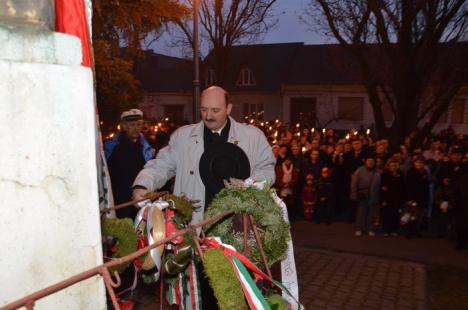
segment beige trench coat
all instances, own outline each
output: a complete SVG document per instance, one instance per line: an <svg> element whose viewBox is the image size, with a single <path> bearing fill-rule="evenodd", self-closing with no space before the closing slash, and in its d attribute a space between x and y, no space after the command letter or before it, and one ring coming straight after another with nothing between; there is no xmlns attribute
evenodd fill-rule
<svg viewBox="0 0 468 310"><path fill-rule="evenodd" d="M153 191L159 189L170 179L175 176L174 194L178 195L185 194L189 199L201 201L196 205L202 206L193 212L192 223L197 223L203 219L205 192L205 188L199 174L199 162L204 150L203 134L204 126L202 121L199 123L182 127L173 133L167 146L160 150L156 158L147 162L134 181L134 185L142 186ZM275 182L275 160L270 147L263 132L254 126L239 123L230 117L231 122L228 142L235 144L244 150L250 162L251 170L250 178L258 181L265 180L271 185Z"/></svg>

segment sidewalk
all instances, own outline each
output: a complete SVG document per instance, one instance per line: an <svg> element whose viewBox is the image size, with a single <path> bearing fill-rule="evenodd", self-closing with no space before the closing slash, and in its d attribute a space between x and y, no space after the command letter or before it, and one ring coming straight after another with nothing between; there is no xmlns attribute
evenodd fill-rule
<svg viewBox="0 0 468 310"><path fill-rule="evenodd" d="M404 237L386 237L379 235L372 237L367 236L355 237L353 224L338 222L330 225L320 224L303 221L298 221L293 223L291 230L292 231L294 246L301 247L330 250L338 252L355 253L365 255L404 260L430 265L439 265L450 266L468 269L468 250L460 251L455 251L453 248L454 244L445 239L427 238L414 238L409 240Z"/></svg>
<svg viewBox="0 0 468 310"><path fill-rule="evenodd" d="M468 251L456 252L453 248L453 244L444 239L424 238L407 239L403 237L385 237L381 235L374 237L364 236L355 238L353 225L346 223L334 223L328 226L303 221L293 222L292 231L299 285L300 301L307 309L428 309L427 278L427 268L434 265L460 267L468 270ZM145 292L136 306L136 310L156 309L158 304L158 291L157 286Z"/></svg>
<svg viewBox="0 0 468 310"><path fill-rule="evenodd" d="M349 254L303 248L296 248L296 255L299 278L300 294L301 303L308 309L427 309L426 286L426 272L424 266L420 264L403 261L383 259L369 256Z"/></svg>

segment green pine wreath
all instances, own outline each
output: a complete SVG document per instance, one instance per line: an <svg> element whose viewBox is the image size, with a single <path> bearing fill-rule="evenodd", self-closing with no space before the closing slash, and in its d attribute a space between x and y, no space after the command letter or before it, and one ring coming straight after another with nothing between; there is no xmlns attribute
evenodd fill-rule
<svg viewBox="0 0 468 310"><path fill-rule="evenodd" d="M287 243L290 239L289 225L284 220L281 208L275 202L271 196L270 188L266 187L261 190L252 187L230 186L223 189L216 195L205 214L205 218L212 217L220 213L232 210L235 214L248 213L252 215L259 229L260 236L269 265L286 258ZM233 233L233 216L230 216L204 226L205 233L209 236L216 236L221 238L223 242L232 245L240 252L244 252L243 239L243 233ZM257 265L262 266L263 262L252 232L248 236L248 243L252 251L251 261Z"/></svg>
<svg viewBox="0 0 468 310"><path fill-rule="evenodd" d="M112 255L112 258L119 258L132 253L137 250L137 235L134 229L132 220L129 218L125 218L121 219L117 218L110 219L104 219L102 223L102 236L109 236L115 238L117 242L116 244L117 252ZM127 263L114 267L109 270L114 271L122 272L129 266L131 262L127 262Z"/></svg>

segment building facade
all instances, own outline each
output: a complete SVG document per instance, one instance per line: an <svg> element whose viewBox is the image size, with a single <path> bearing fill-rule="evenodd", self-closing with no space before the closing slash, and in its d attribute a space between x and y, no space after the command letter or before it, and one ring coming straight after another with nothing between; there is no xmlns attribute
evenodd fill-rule
<svg viewBox="0 0 468 310"><path fill-rule="evenodd" d="M223 81L219 81L216 76L213 53L209 54L203 62L201 73L201 88L220 83L230 94L230 99L233 106L232 116L239 120L249 117L259 117L265 120L279 119L283 122L292 124L300 122L309 124L314 127L324 127L336 129L369 128L374 126L373 112L361 78L359 66L341 46L335 44L321 45L306 45L302 43L281 43L233 46ZM144 66L147 71L150 67L153 74L163 77L164 81L160 79L142 80L145 91L145 98L140 107L151 117L169 116L191 120L192 106L192 82L193 71L191 61L153 54L161 63L174 65L172 72L164 71L164 67ZM438 131L451 125L456 131L468 134L468 79L455 97L449 110L443 115L433 130ZM391 109L384 107L384 118L390 123L393 117Z"/></svg>

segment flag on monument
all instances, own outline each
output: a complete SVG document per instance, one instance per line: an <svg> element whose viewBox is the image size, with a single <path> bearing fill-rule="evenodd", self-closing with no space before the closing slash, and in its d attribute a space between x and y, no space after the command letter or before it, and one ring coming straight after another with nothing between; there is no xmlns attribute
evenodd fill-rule
<svg viewBox="0 0 468 310"><path fill-rule="evenodd" d="M55 27L56 31L76 36L81 39L82 53L82 65L90 68L92 63L91 58L90 38L88 28L84 0L55 0L55 14L56 12Z"/></svg>

